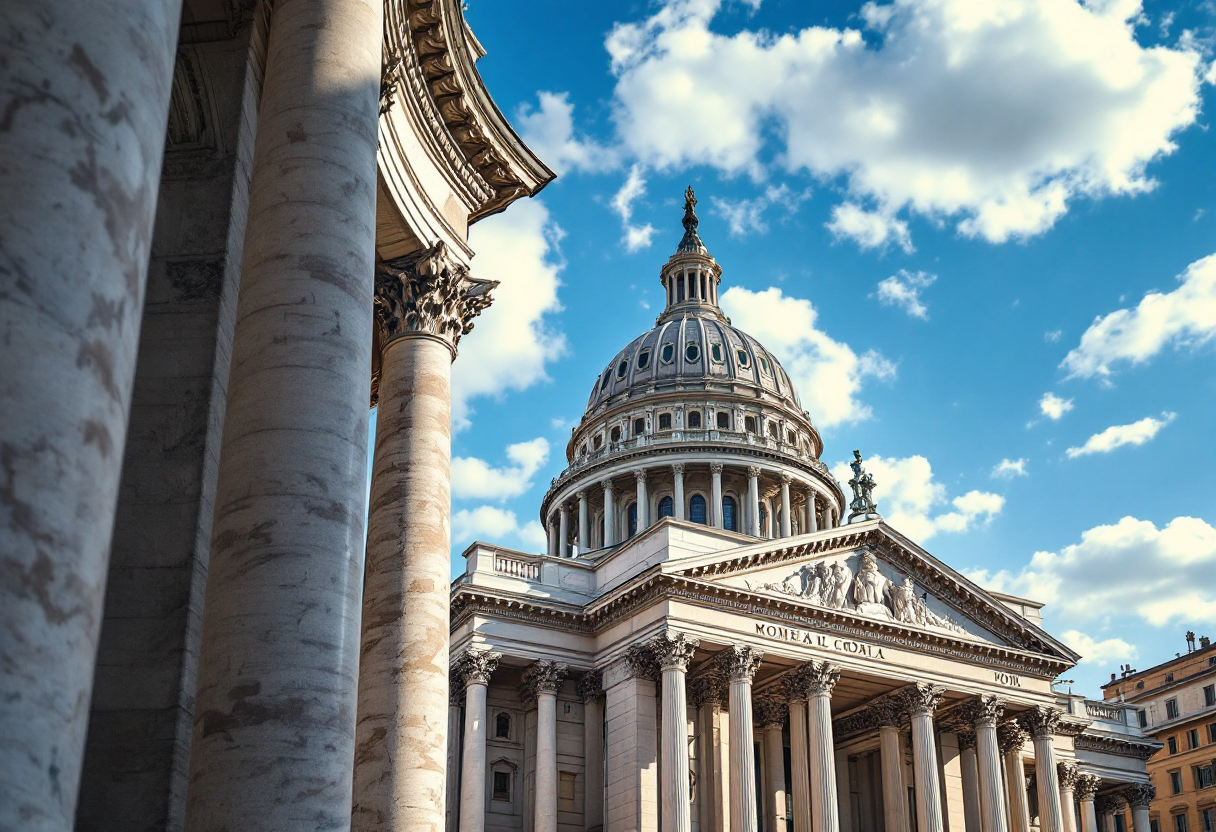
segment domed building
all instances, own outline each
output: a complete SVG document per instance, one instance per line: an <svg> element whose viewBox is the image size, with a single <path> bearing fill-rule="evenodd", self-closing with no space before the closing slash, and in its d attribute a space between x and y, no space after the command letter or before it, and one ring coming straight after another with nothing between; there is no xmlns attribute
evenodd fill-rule
<svg viewBox="0 0 1216 832"><path fill-rule="evenodd" d="M874 501L875 483L855 451L849 500L821 460L823 444L780 361L754 338L734 327L718 306L722 270L699 237L694 194L688 189L680 244L659 273L667 302L654 327L625 345L594 380L585 412L567 447L567 466L543 498L539 513L549 532L547 553L539 556L477 541L465 551L466 572L452 583L447 818L452 832L1149 832L1147 758L1162 746L1141 734L1132 708L1057 692L1052 683L1080 658L1042 627L1041 603L985 590L887 524Z"/></svg>

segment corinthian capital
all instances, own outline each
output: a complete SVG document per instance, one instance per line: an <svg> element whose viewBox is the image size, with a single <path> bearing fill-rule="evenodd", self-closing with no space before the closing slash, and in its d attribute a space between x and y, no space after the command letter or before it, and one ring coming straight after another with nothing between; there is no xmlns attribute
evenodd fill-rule
<svg viewBox="0 0 1216 832"><path fill-rule="evenodd" d="M1156 788L1148 784L1136 784L1121 790L1120 795L1132 807L1142 807L1147 808L1156 795Z"/></svg>
<svg viewBox="0 0 1216 832"><path fill-rule="evenodd" d="M681 671L686 671L696 649L699 645L699 640L689 637L682 633L669 630L665 630L653 638L649 643L654 656L659 665L660 670L677 669Z"/></svg>
<svg viewBox="0 0 1216 832"><path fill-rule="evenodd" d="M754 700L755 724L761 727L775 726L779 727L783 726L788 712L788 707L785 702L774 696L767 696Z"/></svg>
<svg viewBox="0 0 1216 832"><path fill-rule="evenodd" d="M1002 753L1009 753L1022 748L1029 736L1025 728L1017 722L1009 722L1000 726L998 730L998 742Z"/></svg>
<svg viewBox="0 0 1216 832"><path fill-rule="evenodd" d="M1080 771L1076 765L1065 762L1057 763L1058 780L1060 788L1072 790L1076 788L1077 782L1080 775Z"/></svg>
<svg viewBox="0 0 1216 832"><path fill-rule="evenodd" d="M563 663L543 660L535 663L524 673L520 691L530 698L536 697L543 692L555 693L568 673L568 666Z"/></svg>
<svg viewBox="0 0 1216 832"><path fill-rule="evenodd" d="M496 669L503 654L469 647L459 654L453 669L453 675L459 678L464 686L475 684L487 685L490 678Z"/></svg>
<svg viewBox="0 0 1216 832"><path fill-rule="evenodd" d="M985 694L974 698L963 703L954 712L959 721L972 727L994 727L1002 717L1004 709L1004 701L995 696Z"/></svg>
<svg viewBox="0 0 1216 832"><path fill-rule="evenodd" d="M694 706L699 708L706 704L713 705L721 705L727 701L726 685L722 677L716 673L707 673L694 678L690 685L690 693Z"/></svg>
<svg viewBox="0 0 1216 832"><path fill-rule="evenodd" d="M840 676L841 671L839 667L826 661L822 662L811 661L799 666L798 670L804 677L808 696L824 694L830 696Z"/></svg>
<svg viewBox="0 0 1216 832"><path fill-rule="evenodd" d="M452 261L443 241L428 249L378 264L376 273L374 308L382 349L397 338L426 333L444 340L454 353L461 337L473 329L473 320L491 304L491 291L499 284L495 281L483 280L470 277L467 268Z"/></svg>
<svg viewBox="0 0 1216 832"><path fill-rule="evenodd" d="M926 713L932 714L940 703L944 693L943 687L925 683L918 683L904 690L902 695L906 708L910 714Z"/></svg>
<svg viewBox="0 0 1216 832"><path fill-rule="evenodd" d="M763 657L763 653L749 646L734 645L720 652L717 659L723 674L731 681L745 681L750 683L756 672Z"/></svg>
<svg viewBox="0 0 1216 832"><path fill-rule="evenodd" d="M1078 800L1093 800L1097 792L1101 785L1102 781L1100 776L1091 774L1081 774L1076 778L1075 789L1075 794Z"/></svg>
<svg viewBox="0 0 1216 832"><path fill-rule="evenodd" d="M603 695L604 694L602 678L602 673L596 669L583 674L577 685L577 691L585 702L591 701Z"/></svg>
<svg viewBox="0 0 1216 832"><path fill-rule="evenodd" d="M1031 735L1037 738L1050 737L1059 724L1062 713L1060 709L1044 706L1037 706L1026 711L1019 716L1019 720L1024 724Z"/></svg>

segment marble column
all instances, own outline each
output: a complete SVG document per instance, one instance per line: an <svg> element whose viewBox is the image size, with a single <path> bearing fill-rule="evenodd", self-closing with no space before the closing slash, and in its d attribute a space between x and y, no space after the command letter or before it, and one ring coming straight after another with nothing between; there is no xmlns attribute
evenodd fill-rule
<svg viewBox="0 0 1216 832"><path fill-rule="evenodd" d="M721 529L724 528L723 506L722 474L724 469L724 464L715 462L710 464L711 478L711 503L712 519L714 527ZM736 517L735 523L738 524L738 518Z"/></svg>
<svg viewBox="0 0 1216 832"><path fill-rule="evenodd" d="M976 747L977 740L974 731L961 731L957 734L959 739L963 800L964 826L967 832L980 832L983 828L978 761Z"/></svg>
<svg viewBox="0 0 1216 832"><path fill-rule="evenodd" d="M1123 789L1121 795L1128 804L1131 811L1133 832L1150 832L1150 804L1157 794L1154 786L1147 784L1138 784Z"/></svg>
<svg viewBox="0 0 1216 832"><path fill-rule="evenodd" d="M1029 736L1025 729L1014 721L1001 726L998 733L1001 752L1003 757L1009 812L1009 832L1029 832L1029 811L1025 775L1022 758L1023 747Z"/></svg>
<svg viewBox="0 0 1216 832"><path fill-rule="evenodd" d="M685 519L684 466L683 462L672 465L674 482L673 491L673 515L674 519L681 520Z"/></svg>
<svg viewBox="0 0 1216 832"><path fill-rule="evenodd" d="M358 832L381 832L408 824L412 830L440 830L447 777L442 752L447 740L442 710L448 675L450 548L450 370L461 334L490 302L489 292L495 284L470 278L465 268L452 261L442 243L419 253L379 264L377 276L375 310L380 346L379 398L364 579L352 817L352 828Z"/></svg>
<svg viewBox="0 0 1216 832"><path fill-rule="evenodd" d="M631 648L622 661L615 662L604 670L606 738L606 762L605 829L610 830L626 829L638 832L657 832L659 824L659 798L657 742L656 666L649 649L636 650Z"/></svg>
<svg viewBox="0 0 1216 832"><path fill-rule="evenodd" d="M1123 801L1117 794L1109 793L1097 797L1094 802L1098 821L1096 825L1101 832L1115 832L1116 827L1113 818L1115 814L1121 810Z"/></svg>
<svg viewBox="0 0 1216 832"><path fill-rule="evenodd" d="M1009 826L1006 810L1006 800L1001 765L1001 751L998 739L997 725L1004 713L1004 701L991 695L981 695L960 708L959 717L971 725L975 732L975 752L978 787L980 822L979 827L982 832L1008 832Z"/></svg>
<svg viewBox="0 0 1216 832"><path fill-rule="evenodd" d="M809 752L807 718L808 712L809 683L806 670L801 667L784 677L783 684L788 704L791 758L791 785L793 808L793 832L811 832L811 808L809 766Z"/></svg>
<svg viewBox="0 0 1216 832"><path fill-rule="evenodd" d="M758 832L758 822L756 800L756 778L753 748L753 725L751 699L752 680L763 656L762 652L748 646L735 645L719 653L720 668L729 681L730 737L730 832Z"/></svg>
<svg viewBox="0 0 1216 832"><path fill-rule="evenodd" d="M589 503L588 496L585 491L580 491L576 494L578 501L578 543L580 556L591 550Z"/></svg>
<svg viewBox="0 0 1216 832"><path fill-rule="evenodd" d="M764 793L765 797L765 820L763 826L767 832L786 832L787 821L786 814L787 803L784 764L784 746L783 731L787 708L785 702L773 697L763 697L753 703L756 724L760 726L763 737L763 749L766 773Z"/></svg>
<svg viewBox="0 0 1216 832"><path fill-rule="evenodd" d="M1035 756L1035 778L1038 801L1039 825L1041 832L1065 832L1057 768L1052 741L1053 735L1063 712L1056 708L1039 706L1025 711L1019 718L1032 734Z"/></svg>
<svg viewBox="0 0 1216 832"><path fill-rule="evenodd" d="M808 690L809 771L812 814L815 832L839 832L839 821L832 722L830 706L832 692L840 674L840 668L827 662L812 662L805 664Z"/></svg>
<svg viewBox="0 0 1216 832"><path fill-rule="evenodd" d="M1081 832L1100 832L1095 807L1095 798L1101 783L1101 779L1098 775L1081 774L1076 778L1075 789L1076 796L1079 802L1081 825Z"/></svg>
<svg viewBox="0 0 1216 832"><path fill-rule="evenodd" d="M559 523L557 556L563 558L569 556L569 538L570 534L569 525L570 516L569 507L564 503L560 506L559 515Z"/></svg>
<svg viewBox="0 0 1216 832"><path fill-rule="evenodd" d="M344 828L349 824L355 725L367 464L367 399L370 375L375 275L376 129L381 71L382 5L371 0L321 0L276 4L259 107L254 159L208 567L184 828L191 832L243 828L255 817L259 829ZM444 535L443 557L444 650L434 650L433 692L428 701L436 735L433 758L441 783L446 762L448 679L446 606L449 547ZM433 830L443 829L445 803L441 785L426 803ZM435 429L447 436L447 394ZM440 374L446 379L451 352L440 349ZM128 36L137 31L128 16L119 14ZM447 463L441 469L446 502Z"/></svg>
<svg viewBox="0 0 1216 832"><path fill-rule="evenodd" d="M609 547L616 544L616 516L614 498L614 487L610 480L606 480L602 482L604 501L603 536L604 547Z"/></svg>
<svg viewBox="0 0 1216 832"><path fill-rule="evenodd" d="M1077 779L1080 773L1076 765L1066 762L1058 762L1057 767L1057 774L1062 812L1062 832L1079 832L1076 828L1076 809L1074 793Z"/></svg>
<svg viewBox="0 0 1216 832"><path fill-rule="evenodd" d="M523 689L528 697L537 699L537 722L533 826L534 832L557 832L558 775L557 766L557 691L568 672L566 664L543 660L535 663L525 672L522 682Z"/></svg>
<svg viewBox="0 0 1216 832"><path fill-rule="evenodd" d="M449 699L447 728L448 748L446 770L452 772L459 770L462 741L460 714L465 698L465 691L462 678L452 673L449 677ZM460 812L458 788L448 788L445 792L445 829L449 832L456 832L458 827Z"/></svg>
<svg viewBox="0 0 1216 832"><path fill-rule="evenodd" d="M855 828L851 800L852 786L850 776L849 756L846 750L838 748L835 753L835 764L838 813L840 832L852 832Z"/></svg>
<svg viewBox="0 0 1216 832"><path fill-rule="evenodd" d="M458 658L453 669L454 674L462 678L465 686L465 717L463 750L460 777L460 807L459 832L483 832L485 825L486 801L485 796L487 775L486 768L487 719L486 706L488 683L501 658L500 653L470 648L466 648Z"/></svg>
<svg viewBox="0 0 1216 832"><path fill-rule="evenodd" d="M662 676L661 690L662 700L661 729L661 827L664 832L691 832L691 801L689 779L689 758L687 729L686 682L687 669L699 642L680 633L666 629L649 642Z"/></svg>
<svg viewBox="0 0 1216 832"><path fill-rule="evenodd" d="M52 3L16 0L0 5L0 282L0 444L3 448L0 531L4 578L0 580L0 683L4 704L0 717L0 828L31 831L73 827L130 407L181 10L181 0L133 0L120 6L80 0Z"/></svg>
<svg viewBox="0 0 1216 832"><path fill-rule="evenodd" d="M786 538L792 536L792 510L790 494L790 484L792 477L788 473L782 472L780 478L781 519L780 523L781 537Z"/></svg>
<svg viewBox="0 0 1216 832"><path fill-rule="evenodd" d="M583 701L585 777L584 802L584 827L589 832L598 832L603 829L604 817L604 784L605 780L603 732L604 726L602 674L598 671L589 671L580 679L577 689Z"/></svg>
<svg viewBox="0 0 1216 832"><path fill-rule="evenodd" d="M559 547L558 526L552 516L549 517L546 528L547 536L547 554L551 557L558 557Z"/></svg>
<svg viewBox="0 0 1216 832"><path fill-rule="evenodd" d="M881 782L883 799L884 825L886 832L908 832L908 814L906 792L903 787L903 752L901 748L900 725L902 718L902 707L893 699L884 699L874 707L875 715L879 723L880 761L882 772Z"/></svg>
<svg viewBox="0 0 1216 832"><path fill-rule="evenodd" d="M759 480L761 469L752 465L747 470L749 479L748 502L749 513L748 518L749 533L754 537L759 537L761 533L760 517Z"/></svg>
<svg viewBox="0 0 1216 832"><path fill-rule="evenodd" d="M806 532L812 532L818 531L819 525L818 512L816 502L816 495L814 491L809 491L807 497L807 504L806 509L807 521Z"/></svg>
<svg viewBox="0 0 1216 832"><path fill-rule="evenodd" d="M637 529L639 534L649 526L648 515L648 507L649 505L647 487L647 472L644 470L639 470L634 472L636 483Z"/></svg>
<svg viewBox="0 0 1216 832"><path fill-rule="evenodd" d="M691 687L692 700L697 709L698 729L700 740L698 755L702 762L701 769L699 812L700 825L703 832L725 832L729 830L730 803L729 774L730 756L728 712L721 707L727 700L724 678L716 673L706 673L693 680Z"/></svg>
<svg viewBox="0 0 1216 832"><path fill-rule="evenodd" d="M915 788L917 828L918 832L944 832L938 764L934 733L933 714L943 695L943 690L936 686L922 683L918 683L904 691L904 701L909 713L912 731L914 784Z"/></svg>

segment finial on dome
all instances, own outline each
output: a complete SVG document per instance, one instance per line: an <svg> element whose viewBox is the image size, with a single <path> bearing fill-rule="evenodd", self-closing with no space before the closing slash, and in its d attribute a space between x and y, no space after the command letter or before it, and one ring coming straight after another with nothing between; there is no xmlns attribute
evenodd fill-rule
<svg viewBox="0 0 1216 832"><path fill-rule="evenodd" d="M709 254L697 232L699 221L695 211L697 201L693 189L690 185L685 192L685 210L682 222L685 232L677 248L677 253L686 252L695 252Z"/></svg>
<svg viewBox="0 0 1216 832"><path fill-rule="evenodd" d="M877 510L877 505L873 498L873 493L876 483L871 474L865 472L863 465L863 459L859 450L854 450L854 461L849 464L854 476L848 483L853 492L853 498L849 506L850 510L848 522L881 518Z"/></svg>

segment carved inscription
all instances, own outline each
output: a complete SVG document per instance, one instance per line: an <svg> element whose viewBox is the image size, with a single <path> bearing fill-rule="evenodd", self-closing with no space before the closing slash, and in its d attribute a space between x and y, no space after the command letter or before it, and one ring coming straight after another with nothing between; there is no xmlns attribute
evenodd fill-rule
<svg viewBox="0 0 1216 832"><path fill-rule="evenodd" d="M871 644L779 625L756 623L756 634L793 643L808 645L841 653L877 660L886 661L882 648Z"/></svg>
<svg viewBox="0 0 1216 832"><path fill-rule="evenodd" d="M1023 687L1019 675L997 671L999 672L994 672L994 678L997 683L1005 686L1018 688Z"/></svg>

